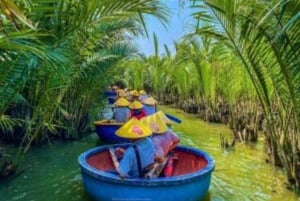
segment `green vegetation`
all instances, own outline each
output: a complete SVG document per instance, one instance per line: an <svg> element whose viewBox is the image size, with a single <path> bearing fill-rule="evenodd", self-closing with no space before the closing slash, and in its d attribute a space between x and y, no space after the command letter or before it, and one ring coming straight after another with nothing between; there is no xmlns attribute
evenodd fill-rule
<svg viewBox="0 0 300 201"><path fill-rule="evenodd" d="M166 24L167 9L156 0L119 1L115 0L105 1L91 0L87 1L71 0L21 0L16 6L12 0L1 0L0 5L1 10L0 65L1 70L0 81L0 140L18 140L25 151L34 143L50 140L54 137L71 138L78 138L84 133L90 120L97 113L102 92L113 82L125 83L128 88L144 89L152 94L162 103L172 104L188 112L196 113L205 120L229 124L235 138L243 142L256 141L258 137L258 131L262 129L270 159L273 164L282 166L286 172L289 183L298 190L300 186L300 145L299 141L300 115L300 77L299 19L300 2L296 0L272 0L268 1L238 0L190 0L194 13L190 16L194 19L193 32L188 34L180 41L176 43L176 53L172 54L165 45L165 55L158 55L158 42L154 33L155 54L149 57L139 56L135 48L130 42L130 38L142 33L145 24L144 15L149 14L155 16Z"/></svg>
<svg viewBox="0 0 300 201"><path fill-rule="evenodd" d="M231 54L237 57L250 78L255 90L264 113L264 117L267 123L265 134L273 163L280 163L287 172L288 181L299 189L300 183L299 148L299 126L300 104L299 99L300 95L299 90L299 69L300 63L299 56L300 52L299 45L299 19L300 1L292 1L226 1L210 0L203 3L199 1L194 1L201 9L194 15L201 21L195 29L196 35L200 36L209 37L219 42L228 48Z"/></svg>
<svg viewBox="0 0 300 201"><path fill-rule="evenodd" d="M300 81L299 61L300 50L299 45L300 23L299 18L300 2L295 0L247 1L195 0L191 2L195 10L191 17L195 18L194 32L186 35L184 39L176 44L176 54L172 56L166 48L166 56L155 55L148 58L143 58L138 62L132 63L132 68L126 68L127 72L137 68L141 69L140 63L144 63L143 73L129 74L145 78L144 84L128 83L131 87L139 87L148 89L163 103L172 103L186 111L196 113L206 120L211 121L228 123L233 130L234 137L239 139L243 142L257 140L258 131L262 129L272 164L283 166L286 171L288 182L298 190L300 186L300 147L299 140L300 95L299 91ZM124 78L128 81L127 73L124 73Z"/></svg>
<svg viewBox="0 0 300 201"><path fill-rule="evenodd" d="M86 129L91 116L98 112L97 108L102 100L101 95L110 83L113 76L110 72L121 60L133 55L136 51L129 38L141 33L144 25L144 15L154 15L164 23L166 19L166 9L156 0L126 1L111 0L107 1L91 0L87 1L75 0L23 0L18 2L11 0L1 0L0 5L0 21L1 25L0 34L0 67L1 71L0 80L0 140L11 141L20 143L23 152L27 151L31 144L49 141L53 138L77 138L86 133Z"/></svg>

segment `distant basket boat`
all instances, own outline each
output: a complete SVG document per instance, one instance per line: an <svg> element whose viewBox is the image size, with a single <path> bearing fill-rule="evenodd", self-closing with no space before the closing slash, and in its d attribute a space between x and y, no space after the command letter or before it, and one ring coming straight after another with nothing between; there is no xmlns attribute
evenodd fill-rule
<svg viewBox="0 0 300 201"><path fill-rule="evenodd" d="M106 97L112 97L117 96L117 92L112 90L110 91L105 91L104 94Z"/></svg>
<svg viewBox="0 0 300 201"><path fill-rule="evenodd" d="M128 142L128 140L120 137L115 134L115 131L119 129L123 124L124 123L117 123L113 122L110 120L101 120L99 121L95 121L94 123L96 130L96 132L100 139L107 142L118 143Z"/></svg>
<svg viewBox="0 0 300 201"><path fill-rule="evenodd" d="M171 201L198 201L204 198L209 189L211 181L211 176L215 166L213 158L203 151L193 148L182 146L175 147L175 154L179 157L175 164L173 174L171 177L163 177L147 179L146 178L122 179L117 175L108 172L106 171L114 169L114 167L108 149L112 147L124 147L129 145L127 144L120 144L118 145L107 145L91 149L81 154L78 159L81 171L84 186L86 191L94 200L99 201L124 200L132 200Z"/></svg>
<svg viewBox="0 0 300 201"><path fill-rule="evenodd" d="M117 92L112 90L113 91L105 91L104 94L107 99L109 104L113 104L115 101L117 97Z"/></svg>
<svg viewBox="0 0 300 201"><path fill-rule="evenodd" d="M116 97L108 97L107 99L109 104L114 104L115 100L116 102Z"/></svg>

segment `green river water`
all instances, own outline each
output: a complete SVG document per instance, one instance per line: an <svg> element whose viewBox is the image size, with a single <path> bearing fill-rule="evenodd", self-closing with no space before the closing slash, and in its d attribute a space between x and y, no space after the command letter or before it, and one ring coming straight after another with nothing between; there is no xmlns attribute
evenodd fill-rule
<svg viewBox="0 0 300 201"><path fill-rule="evenodd" d="M257 145L249 145L238 143L237 142L233 150L223 150L220 145L220 133L222 132L229 138L230 134L230 130L224 125L206 123L192 115L185 114L176 109L162 107L163 111L167 112L181 119L183 123L173 126L173 130L177 132L181 139L181 144L195 147L203 150L209 153L216 161L216 165L209 191L204 200L205 201L291 201L300 200L297 195L287 190L285 186L285 177L282 171L271 166L265 162L266 156L263 151L263 140L261 137ZM25 169L25 172L12 180L0 180L0 201L88 201L92 200L85 193L81 179L80 170L77 161L78 156L86 150L102 144L95 133L79 141L71 142L56 142L55 143L32 147L27 155L21 167Z"/></svg>

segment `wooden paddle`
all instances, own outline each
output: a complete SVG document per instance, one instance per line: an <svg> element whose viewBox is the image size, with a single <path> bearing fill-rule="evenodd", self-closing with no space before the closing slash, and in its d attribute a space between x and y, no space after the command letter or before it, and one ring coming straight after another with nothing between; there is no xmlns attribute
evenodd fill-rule
<svg viewBox="0 0 300 201"><path fill-rule="evenodd" d="M116 171L118 171L118 169L119 163L116 155L113 148L109 148L110 155L113 162L114 168L115 166Z"/></svg>
<svg viewBox="0 0 300 201"><path fill-rule="evenodd" d="M145 178L155 178L159 177L159 176L163 170L167 162L169 157L165 157L163 161L161 162L155 162L155 164L154 164L152 169L145 174Z"/></svg>

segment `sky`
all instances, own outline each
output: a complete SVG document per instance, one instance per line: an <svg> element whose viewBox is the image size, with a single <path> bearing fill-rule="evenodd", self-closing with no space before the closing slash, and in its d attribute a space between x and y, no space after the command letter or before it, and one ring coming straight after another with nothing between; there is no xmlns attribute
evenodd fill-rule
<svg viewBox="0 0 300 201"><path fill-rule="evenodd" d="M140 51L147 56L154 55L154 51L153 32L155 32L158 40L159 48L159 54L165 54L164 45L165 43L173 54L175 50L174 41L178 41L184 34L191 30L188 26L188 23L191 22L191 11L188 7L188 5L184 5L184 7L178 3L178 0L161 0L170 10L168 28L164 27L158 20L152 17L147 17L146 22L148 30L149 38L145 37L147 36L137 38L136 43Z"/></svg>

